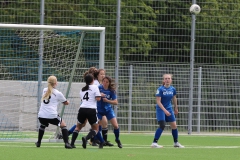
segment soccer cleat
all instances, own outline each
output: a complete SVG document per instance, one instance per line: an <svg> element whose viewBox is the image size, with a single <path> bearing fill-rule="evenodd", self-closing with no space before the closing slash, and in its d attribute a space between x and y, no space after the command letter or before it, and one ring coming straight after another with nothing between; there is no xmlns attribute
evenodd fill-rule
<svg viewBox="0 0 240 160"><path fill-rule="evenodd" d="M102 143L98 140L95 140L94 139L95 143L99 144Z"/></svg>
<svg viewBox="0 0 240 160"><path fill-rule="evenodd" d="M156 143L152 143L151 146L153 148L163 148L163 146L159 145Z"/></svg>
<svg viewBox="0 0 240 160"><path fill-rule="evenodd" d="M186 148L178 142L175 142L174 145L174 147L181 148Z"/></svg>
<svg viewBox="0 0 240 160"><path fill-rule="evenodd" d="M68 149L72 149L72 147L69 143L65 143L65 148Z"/></svg>
<svg viewBox="0 0 240 160"><path fill-rule="evenodd" d="M72 149L73 148L75 148L77 147L73 144L71 144Z"/></svg>
<svg viewBox="0 0 240 160"><path fill-rule="evenodd" d="M99 146L94 140L91 145L94 146Z"/></svg>
<svg viewBox="0 0 240 160"><path fill-rule="evenodd" d="M104 146L113 146L115 145L109 142L111 141L106 141L104 144Z"/></svg>
<svg viewBox="0 0 240 160"><path fill-rule="evenodd" d="M36 147L40 147L41 143L36 142L36 144L35 142Z"/></svg>
<svg viewBox="0 0 240 160"><path fill-rule="evenodd" d="M119 148L122 148L122 144L121 144L120 140L115 140L115 141L118 145Z"/></svg>
<svg viewBox="0 0 240 160"><path fill-rule="evenodd" d="M61 133L57 133L55 138L58 139L63 139L63 137Z"/></svg>
<svg viewBox="0 0 240 160"><path fill-rule="evenodd" d="M99 144L99 149L103 149L104 143L105 142Z"/></svg>
<svg viewBox="0 0 240 160"><path fill-rule="evenodd" d="M85 150L86 148L86 144L87 142L86 137L82 137L82 146Z"/></svg>

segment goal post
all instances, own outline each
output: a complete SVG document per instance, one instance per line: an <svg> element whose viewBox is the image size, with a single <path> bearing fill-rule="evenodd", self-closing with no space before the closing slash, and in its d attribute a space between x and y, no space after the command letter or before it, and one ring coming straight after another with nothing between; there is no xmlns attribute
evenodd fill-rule
<svg viewBox="0 0 240 160"><path fill-rule="evenodd" d="M59 105L58 110L59 114L63 115L63 118L69 127L76 123L76 118L77 110L80 104L79 92L80 88L84 85L83 80L83 73L90 67L94 66L100 68L104 68L105 36L105 27L71 26L37 25L15 24L0 24L0 58L0 101L2 104L0 107L0 140L12 139L31 138L32 132L37 130L38 122L37 118L38 106L38 100L41 96L39 92L46 86L46 81L48 76L53 75L57 77L59 82L57 87L66 97L70 102L70 106ZM46 129L51 133L56 132L56 127L52 126ZM41 76L40 81L40 88L39 85L39 76ZM40 42L42 39L42 45Z"/></svg>

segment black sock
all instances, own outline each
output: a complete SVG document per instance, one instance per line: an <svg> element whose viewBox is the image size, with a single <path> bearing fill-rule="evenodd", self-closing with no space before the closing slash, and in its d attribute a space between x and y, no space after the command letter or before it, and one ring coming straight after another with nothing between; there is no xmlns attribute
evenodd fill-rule
<svg viewBox="0 0 240 160"><path fill-rule="evenodd" d="M86 137L86 141L87 140L94 137L96 134L97 133L93 130L91 130Z"/></svg>
<svg viewBox="0 0 240 160"><path fill-rule="evenodd" d="M156 143L158 142L158 139L154 139L153 142Z"/></svg>
<svg viewBox="0 0 240 160"><path fill-rule="evenodd" d="M74 144L78 136L79 132L80 131L74 130L72 134L71 145L75 145Z"/></svg>
<svg viewBox="0 0 240 160"><path fill-rule="evenodd" d="M36 142L41 143L41 141L45 131L45 126L40 125L42 126L39 127L38 136L38 141Z"/></svg>
<svg viewBox="0 0 240 160"><path fill-rule="evenodd" d="M102 135L105 142L107 141L107 138L108 128L102 128Z"/></svg>
<svg viewBox="0 0 240 160"><path fill-rule="evenodd" d="M63 127L62 130L63 139L65 143L68 143L68 131L66 127Z"/></svg>
<svg viewBox="0 0 240 160"><path fill-rule="evenodd" d="M89 141L94 142L95 138L93 137L89 139L91 140Z"/></svg>

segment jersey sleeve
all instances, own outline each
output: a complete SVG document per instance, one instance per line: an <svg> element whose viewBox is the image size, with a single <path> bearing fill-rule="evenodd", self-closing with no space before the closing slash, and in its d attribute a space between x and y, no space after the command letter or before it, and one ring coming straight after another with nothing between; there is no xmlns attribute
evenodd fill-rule
<svg viewBox="0 0 240 160"><path fill-rule="evenodd" d="M175 96L177 93L175 88L173 88L173 95Z"/></svg>
<svg viewBox="0 0 240 160"><path fill-rule="evenodd" d="M94 80L94 83L92 84L99 86L100 84L98 80Z"/></svg>
<svg viewBox="0 0 240 160"><path fill-rule="evenodd" d="M161 87L159 87L156 92L156 95L154 96L158 97L162 97L162 92Z"/></svg>
<svg viewBox="0 0 240 160"><path fill-rule="evenodd" d="M99 89L97 86L93 86L95 87L94 91L95 89L95 97L97 97L101 96Z"/></svg>
<svg viewBox="0 0 240 160"><path fill-rule="evenodd" d="M114 91L111 91L111 99L113 100L117 99L117 97Z"/></svg>
<svg viewBox="0 0 240 160"><path fill-rule="evenodd" d="M64 95L60 92L58 93L59 97L58 100L61 102L66 102L67 100Z"/></svg>

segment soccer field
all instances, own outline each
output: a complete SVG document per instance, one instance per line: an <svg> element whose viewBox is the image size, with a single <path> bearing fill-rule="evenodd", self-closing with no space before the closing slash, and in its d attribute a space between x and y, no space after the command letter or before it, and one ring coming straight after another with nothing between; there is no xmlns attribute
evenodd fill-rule
<svg viewBox="0 0 240 160"><path fill-rule="evenodd" d="M174 148L173 145L172 135L163 134L159 141L159 144L164 146L164 148L151 148L150 145L153 139L154 134L132 134L121 134L120 137L123 145L123 149L119 149L115 143L114 147L105 147L102 149L98 149L97 147L87 146L87 149L83 149L80 142L76 144L77 149L65 149L63 143L57 143L43 142L40 148L36 148L34 142L19 142L15 141L11 142L7 141L0 141L0 159L13 160L42 160L55 159L59 160L68 159L87 159L91 160L95 159L102 160L125 160L129 159L134 160L152 160L159 159L198 160L216 160L239 159L240 143L240 136L204 135L179 135L179 142L186 147L184 148ZM109 140L114 143L114 138L113 134L109 134Z"/></svg>

